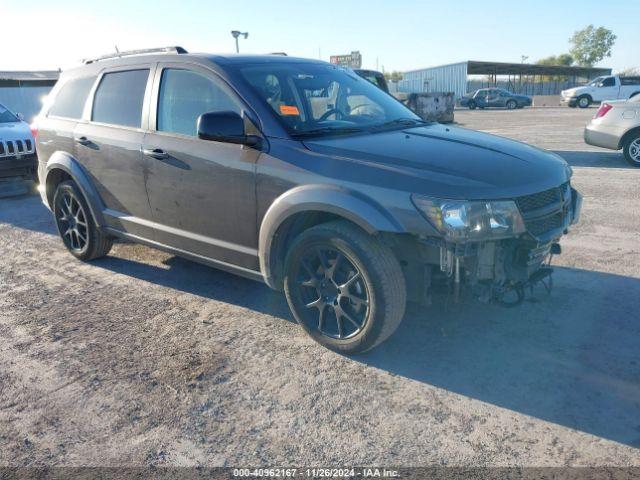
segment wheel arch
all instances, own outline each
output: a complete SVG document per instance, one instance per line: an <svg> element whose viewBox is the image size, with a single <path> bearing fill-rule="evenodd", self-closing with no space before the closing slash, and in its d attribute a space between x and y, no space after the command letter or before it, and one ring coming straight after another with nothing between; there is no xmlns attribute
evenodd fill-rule
<svg viewBox="0 0 640 480"><path fill-rule="evenodd" d="M640 134L640 126L632 128L626 132L625 133L621 138L618 145L618 149L619 149L623 148L626 142L629 138L634 136Z"/></svg>
<svg viewBox="0 0 640 480"><path fill-rule="evenodd" d="M45 194L49 207L53 209L53 198L57 187L62 181L69 180L73 180L80 190L86 200L97 227L104 226L104 219L102 215L102 202L88 175L76 159L65 152L56 152L48 159L45 169Z"/></svg>
<svg viewBox="0 0 640 480"><path fill-rule="evenodd" d="M333 220L341 219L351 222L369 234L374 235L380 232L403 233L405 229L393 216L375 201L359 193L335 186L317 185L305 185L293 189L278 197L269 208L261 223L259 235L259 255L260 267L264 280L271 288L280 289L282 278L282 258L290 241L303 231L318 224Z"/></svg>

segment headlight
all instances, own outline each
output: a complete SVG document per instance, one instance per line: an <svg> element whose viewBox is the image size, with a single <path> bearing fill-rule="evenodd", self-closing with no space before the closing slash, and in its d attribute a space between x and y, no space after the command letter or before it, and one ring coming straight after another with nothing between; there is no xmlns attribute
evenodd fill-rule
<svg viewBox="0 0 640 480"><path fill-rule="evenodd" d="M512 201L478 201L448 200L416 195L412 195L413 203L434 227L444 235L447 240L455 242L509 238L516 236L526 231L524 223L516 204Z"/></svg>

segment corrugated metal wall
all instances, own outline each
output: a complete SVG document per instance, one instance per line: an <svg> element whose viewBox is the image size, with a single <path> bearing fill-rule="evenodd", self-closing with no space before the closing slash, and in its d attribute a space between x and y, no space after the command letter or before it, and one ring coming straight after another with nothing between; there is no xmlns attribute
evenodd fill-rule
<svg viewBox="0 0 640 480"><path fill-rule="evenodd" d="M30 123L39 112L42 106L43 97L47 95L53 86L4 86L0 85L0 103L4 105L12 111L18 113L22 113L26 121Z"/></svg>
<svg viewBox="0 0 640 480"><path fill-rule="evenodd" d="M467 62L459 63L413 71L405 72L403 78L398 84L398 91L410 93L435 92L453 92L456 98L458 98L467 93Z"/></svg>

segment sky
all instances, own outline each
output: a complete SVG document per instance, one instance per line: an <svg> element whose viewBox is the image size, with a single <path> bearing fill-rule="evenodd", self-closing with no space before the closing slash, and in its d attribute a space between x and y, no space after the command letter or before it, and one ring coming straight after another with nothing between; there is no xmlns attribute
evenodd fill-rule
<svg viewBox="0 0 640 480"><path fill-rule="evenodd" d="M590 24L610 28L618 37L610 57L598 64L618 70L640 66L640 30L636 21L640 16L640 0L564 0L528 2L515 0L451 1L404 0L334 1L208 0L204 1L120 0L0 0L0 18L2 45L0 56L0 70L65 69L78 64L82 59L113 52L116 46L121 50L179 45L193 52L228 53L236 49L230 30L249 31L249 38L240 40L241 53L285 52L290 55L329 60L329 56L359 50L363 57L363 68L403 71L467 60L519 62L524 54L530 63L547 56L568 52L571 33Z"/></svg>

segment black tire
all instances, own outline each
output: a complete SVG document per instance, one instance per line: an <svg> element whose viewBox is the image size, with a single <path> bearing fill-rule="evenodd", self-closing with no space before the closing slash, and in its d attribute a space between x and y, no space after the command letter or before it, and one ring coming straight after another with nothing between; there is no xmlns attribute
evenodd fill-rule
<svg viewBox="0 0 640 480"><path fill-rule="evenodd" d="M474 101L470 101L469 103L468 101L468 108L471 110L475 110L477 106L475 102Z"/></svg>
<svg viewBox="0 0 640 480"><path fill-rule="evenodd" d="M358 354L374 348L388 338L398 327L404 315L406 304L406 290L404 276L399 263L390 248L357 227L345 221L335 221L313 227L299 235L290 247L285 263L284 287L287 300L295 319L315 341L332 350L345 354Z"/></svg>
<svg viewBox="0 0 640 480"><path fill-rule="evenodd" d="M508 100L506 104L506 108L510 110L516 109L518 105L516 101L514 100Z"/></svg>
<svg viewBox="0 0 640 480"><path fill-rule="evenodd" d="M623 146L623 150L624 156L628 163L636 167L640 167L640 132L637 132L629 136L625 140Z"/></svg>
<svg viewBox="0 0 640 480"><path fill-rule="evenodd" d="M53 209L57 230L67 250L74 256L83 261L87 261L102 257L108 254L113 244L113 239L105 235L97 228L87 202L75 183L70 179L59 184L55 192L53 202Z"/></svg>
<svg viewBox="0 0 640 480"><path fill-rule="evenodd" d="M577 98L576 102L578 107L583 108L587 108L591 105L592 101L591 96L590 98L588 95L584 95Z"/></svg>

